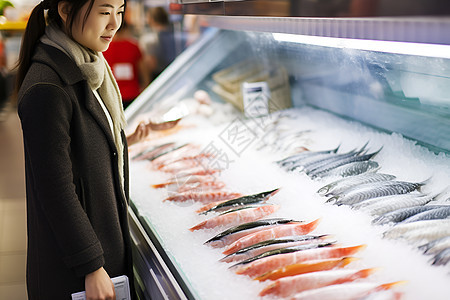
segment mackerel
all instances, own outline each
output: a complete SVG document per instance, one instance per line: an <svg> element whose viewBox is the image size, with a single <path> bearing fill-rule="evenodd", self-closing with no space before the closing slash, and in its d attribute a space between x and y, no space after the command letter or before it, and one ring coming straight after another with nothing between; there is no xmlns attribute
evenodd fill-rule
<svg viewBox="0 0 450 300"><path fill-rule="evenodd" d="M389 174L377 173L365 173L358 175L344 178L330 183L324 186L317 191L320 195L331 196L340 194L353 187L358 186L362 184L393 180L397 177Z"/></svg>
<svg viewBox="0 0 450 300"><path fill-rule="evenodd" d="M414 222L424 220L445 219L450 218L450 205L446 205L446 206L427 211L422 212L418 214L408 218L400 223L403 223L401 224Z"/></svg>
<svg viewBox="0 0 450 300"><path fill-rule="evenodd" d="M336 168L325 173L321 175L321 178L327 178L325 177L335 176L346 177L358 175L365 173L372 173L378 171L380 168L379 164L376 161L368 160L369 161L352 162Z"/></svg>
<svg viewBox="0 0 450 300"><path fill-rule="evenodd" d="M424 254L429 254L434 255L445 249L450 248L450 236L446 236L441 238L433 240L419 247L418 248L423 251Z"/></svg>
<svg viewBox="0 0 450 300"><path fill-rule="evenodd" d="M389 223L397 223L402 221L412 216L422 212L441 207L442 206L436 205L415 205L415 206L396 209L380 216L376 218L371 222L374 224L383 225Z"/></svg>
<svg viewBox="0 0 450 300"><path fill-rule="evenodd" d="M427 196L403 195L396 195L391 197L391 199L377 202L367 206L361 208L361 210L371 215L378 216L394 211L401 208L412 207L420 205L425 205L429 203L434 200L434 197L426 195Z"/></svg>

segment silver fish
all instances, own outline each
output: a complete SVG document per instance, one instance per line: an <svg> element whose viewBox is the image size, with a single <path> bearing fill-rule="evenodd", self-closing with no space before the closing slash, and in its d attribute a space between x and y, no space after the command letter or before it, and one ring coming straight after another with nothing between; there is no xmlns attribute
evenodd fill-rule
<svg viewBox="0 0 450 300"><path fill-rule="evenodd" d="M393 180L397 177L389 174L377 173L365 173L360 175L352 176L348 177L334 181L324 186L317 191L320 195L331 196L340 194L353 187L358 186L362 184Z"/></svg>
<svg viewBox="0 0 450 300"><path fill-rule="evenodd" d="M387 181L385 182L381 182L364 184L356 188L351 190L344 194L331 197L326 202L336 201L335 204L340 205L350 205L355 204L364 200L379 197L397 194L405 194L411 192L415 190L419 190L427 181L417 183L401 181Z"/></svg>
<svg viewBox="0 0 450 300"><path fill-rule="evenodd" d="M374 219L372 222L374 224L382 225L390 223L397 223L402 221L412 216L422 212L441 207L442 206L436 205L415 205L415 206L396 209L380 216Z"/></svg>
<svg viewBox="0 0 450 300"><path fill-rule="evenodd" d="M329 171L321 175L321 178L332 177L330 176L338 177L336 176L342 177L346 177L358 175L365 173L370 173L378 171L380 168L379 164L375 161L369 160L368 161L364 161L349 163Z"/></svg>
<svg viewBox="0 0 450 300"><path fill-rule="evenodd" d="M350 163L363 161L367 161L371 159L378 154L381 150L381 147L378 151L368 154L353 156L337 160L326 164L312 170L306 172L308 176L315 178L316 177L321 177L325 174L336 168Z"/></svg>
<svg viewBox="0 0 450 300"><path fill-rule="evenodd" d="M446 236L438 239L436 239L418 247L420 251L421 250L422 250L424 254L436 255L436 254L445 249L450 248L450 236Z"/></svg>
<svg viewBox="0 0 450 300"><path fill-rule="evenodd" d="M383 236L387 238L399 239L400 238L408 240L415 242L422 241L430 241L450 235L450 222L449 218L444 220L427 220L419 221L411 223L400 224L396 225L384 233Z"/></svg>
<svg viewBox="0 0 450 300"><path fill-rule="evenodd" d="M429 203L434 200L433 196L411 193L413 194L393 195L394 196L381 197L384 199L373 198L363 202L373 201L372 200L376 201L376 199L381 200L377 202L361 207L360 210L370 215L377 216L383 215L401 208L411 207L421 205L425 205Z"/></svg>
<svg viewBox="0 0 450 300"><path fill-rule="evenodd" d="M401 224L424 220L443 219L445 219L450 218L450 205L446 206L427 211L423 212L408 218L400 223L403 223Z"/></svg>
<svg viewBox="0 0 450 300"><path fill-rule="evenodd" d="M336 153L339 148L339 145L337 148L329 150L319 151L306 151L296 154L290 156L281 160L277 161L276 163L282 167L288 167L303 159L305 159L323 155L326 155L332 153Z"/></svg>

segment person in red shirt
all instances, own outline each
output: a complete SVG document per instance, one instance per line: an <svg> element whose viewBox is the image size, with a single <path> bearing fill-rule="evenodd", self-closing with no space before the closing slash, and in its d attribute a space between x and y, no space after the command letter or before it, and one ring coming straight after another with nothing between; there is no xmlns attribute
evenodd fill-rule
<svg viewBox="0 0 450 300"><path fill-rule="evenodd" d="M125 21L111 43L107 51L103 52L104 56L111 68L114 76L118 84L122 97L124 108L125 108L135 99L150 82L148 72L143 61L143 56L138 44L137 40L134 39L130 32L130 28Z"/></svg>

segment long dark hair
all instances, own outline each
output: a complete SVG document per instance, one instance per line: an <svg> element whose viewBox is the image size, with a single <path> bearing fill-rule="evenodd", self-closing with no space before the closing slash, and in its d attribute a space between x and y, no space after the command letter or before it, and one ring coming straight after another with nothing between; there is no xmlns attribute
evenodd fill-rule
<svg viewBox="0 0 450 300"><path fill-rule="evenodd" d="M89 1L91 1L83 21L85 22L91 10L95 0L43 0L32 11L25 30L22 40L17 68L18 69L17 73L15 90L17 95L17 93L31 64L31 59L39 40L45 32L46 24L49 23L54 23L58 26L61 27L63 23L58 11L58 2L65 1L69 3L68 8L69 10L65 29L69 36L72 36L72 26L76 16L84 5ZM44 17L45 10L47 10L47 18Z"/></svg>

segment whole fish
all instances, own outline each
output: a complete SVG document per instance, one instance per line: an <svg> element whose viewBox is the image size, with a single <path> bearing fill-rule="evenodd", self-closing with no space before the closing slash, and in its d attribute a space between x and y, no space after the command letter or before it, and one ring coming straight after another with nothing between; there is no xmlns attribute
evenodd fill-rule
<svg viewBox="0 0 450 300"><path fill-rule="evenodd" d="M333 245L333 243L331 242L327 242L323 243L311 243L300 245L289 247L277 249L267 251L255 256L242 261L235 264L229 267L231 269L256 261L256 260L275 255L286 254L284 253L289 253L311 249L315 249L319 248L326 247Z"/></svg>
<svg viewBox="0 0 450 300"><path fill-rule="evenodd" d="M365 161L360 161L349 163L331 170L325 173L321 174L320 178L333 177L346 177L358 175L365 173L370 173L378 171L380 168L379 164L376 161L369 160Z"/></svg>
<svg viewBox="0 0 450 300"><path fill-rule="evenodd" d="M258 294L261 296L271 295L279 297L287 297L294 294L308 290L314 289L330 285L354 281L362 278L366 278L375 272L375 267L370 269L357 270L353 269L345 269L329 270L306 273L286 277L282 277L272 282Z"/></svg>
<svg viewBox="0 0 450 300"><path fill-rule="evenodd" d="M394 286L404 282L394 282L385 284L381 284L370 282L350 282L348 283L336 284L323 287L302 292L299 293L290 298L292 300L323 300L327 299L340 300L356 300L361 299L373 293L381 291L390 289Z"/></svg>
<svg viewBox="0 0 450 300"><path fill-rule="evenodd" d="M415 190L419 190L426 182L421 182L413 183L415 182L395 181L387 181L383 182L369 183L361 185L357 188L352 189L344 194L331 197L326 202L336 201L335 204L340 205L352 205L367 199L397 194L405 194L411 192Z"/></svg>
<svg viewBox="0 0 450 300"><path fill-rule="evenodd" d="M319 151L307 151L292 155L276 162L279 165L286 168L296 163L301 163L302 160L306 159L310 159L314 157L317 157L330 154L331 153L335 153L339 150L339 145L337 148L329 150Z"/></svg>
<svg viewBox="0 0 450 300"><path fill-rule="evenodd" d="M210 212L218 212L229 209L234 207L251 204L264 202L274 195L279 191L279 188L276 189L256 194L243 196L222 202L217 204L205 211L201 212L201 214L206 214Z"/></svg>
<svg viewBox="0 0 450 300"><path fill-rule="evenodd" d="M433 263L431 264L440 266L441 265L447 265L447 264L450 260L450 248L447 248L438 253L433 259Z"/></svg>
<svg viewBox="0 0 450 300"><path fill-rule="evenodd" d="M257 260L237 268L235 273L249 276L253 278L260 276L268 272L293 264L300 263L312 260L317 260L331 258L343 258L352 255L365 247L365 245L357 245L359 246L345 247L327 247L312 249L266 257Z"/></svg>
<svg viewBox="0 0 450 300"><path fill-rule="evenodd" d="M300 224L304 222L300 221L296 221L292 219L278 218L274 218L270 219L263 219L238 225L228 229L218 234L204 243L216 248L219 247L223 247L230 244L235 241L244 236L264 229L268 229L282 224Z"/></svg>
<svg viewBox="0 0 450 300"><path fill-rule="evenodd" d="M327 155L320 157L304 161L300 163L296 163L290 170L295 171L293 170L305 172L307 174L308 174L314 170L328 164L344 159L351 157L357 156L359 153L354 150L348 151L350 152L339 154L331 153Z"/></svg>
<svg viewBox="0 0 450 300"><path fill-rule="evenodd" d="M419 247L419 249L423 251L425 253L423 254L435 255L441 251L445 249L450 248L450 236L444 236L446 237L439 238L431 241Z"/></svg>
<svg viewBox="0 0 450 300"><path fill-rule="evenodd" d="M383 235L386 238L390 238L394 239L401 238L405 238L408 236L412 238L419 238L422 236L427 237L431 242L431 240L450 235L450 222L449 218L444 220L427 220L419 221L411 223L399 224L386 231Z"/></svg>
<svg viewBox="0 0 450 300"><path fill-rule="evenodd" d="M278 205L267 205L259 207L253 208L249 208L231 212L213 217L202 222L190 228L189 230L192 231L203 229L208 229L215 228L219 226L235 226L244 223L258 220L263 218L277 211L281 207Z"/></svg>
<svg viewBox="0 0 450 300"><path fill-rule="evenodd" d="M320 188L317 192L318 194L328 196L336 195L340 194L353 187L363 184L392 180L396 178L396 176L388 174L378 173L365 173L359 175L348 177L334 181Z"/></svg>
<svg viewBox="0 0 450 300"><path fill-rule="evenodd" d="M309 223L293 224L285 224L271 228L258 231L244 236L235 241L226 247L222 254L227 255L234 253L239 250L254 244L267 240L282 237L297 235L304 235L309 233L315 229L321 219L317 219Z"/></svg>
<svg viewBox="0 0 450 300"><path fill-rule="evenodd" d="M251 258L268 251L283 248L312 243L316 243L325 240L328 236L326 235L301 235L297 236L284 237L263 241L236 251L236 252L226 256L219 261L230 263L228 262L236 262Z"/></svg>
<svg viewBox="0 0 450 300"><path fill-rule="evenodd" d="M400 223L409 223L424 220L445 219L450 218L450 205L446 206L427 211L422 212L406 219Z"/></svg>
<svg viewBox="0 0 450 300"><path fill-rule="evenodd" d="M148 159L157 155L163 152L170 147L171 147L176 144L173 142L169 143L167 143L153 147L154 148L147 149L137 154L132 157L132 160L143 160Z"/></svg>
<svg viewBox="0 0 450 300"><path fill-rule="evenodd" d="M390 223L397 223L402 221L412 216L425 211L434 209L440 207L439 205L416 205L411 207L399 208L381 215L374 219L373 219L372 223L375 224L382 225Z"/></svg>
<svg viewBox="0 0 450 300"><path fill-rule="evenodd" d="M307 175L314 178L317 177L322 177L322 175L336 168L350 163L363 161L367 161L371 159L378 154L381 150L381 147L380 149L372 153L368 154L353 156L346 158L340 159L326 164L312 170L306 172Z"/></svg>
<svg viewBox="0 0 450 300"><path fill-rule="evenodd" d="M426 195L410 194L403 195L395 195L383 197L380 197L380 201L376 201L366 206L361 206L360 210L370 215L374 216L378 216L383 215L389 212L397 210L400 208L413 207L420 205L424 205L429 203L434 200L433 196ZM377 198L367 200L367 201L372 200L379 199Z"/></svg>

